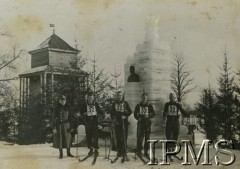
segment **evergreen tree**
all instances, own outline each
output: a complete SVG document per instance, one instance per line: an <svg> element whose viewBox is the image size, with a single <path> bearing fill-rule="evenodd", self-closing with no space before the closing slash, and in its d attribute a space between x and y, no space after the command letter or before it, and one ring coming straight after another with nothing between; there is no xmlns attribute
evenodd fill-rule
<svg viewBox="0 0 240 169"><path fill-rule="evenodd" d="M217 120L218 112L219 109L216 103L217 102L216 97L216 92L209 87L208 89L203 89L201 93L200 102L198 105L197 110L201 113L200 117L203 119L204 123L202 126L206 133L206 138L210 140L215 141L216 140L219 133L218 132Z"/></svg>
<svg viewBox="0 0 240 169"><path fill-rule="evenodd" d="M15 107L8 109L8 115L7 113L8 123L7 136L8 140L16 143L18 142L18 135L19 131L18 129L19 115L19 106L15 106Z"/></svg>
<svg viewBox="0 0 240 169"><path fill-rule="evenodd" d="M220 110L218 116L219 127L220 133L225 140L234 139L235 135L236 113L234 110L234 86L233 81L234 83L234 77L232 74L231 66L230 68L226 50L225 49L224 56L224 61L222 66L220 69L220 76L218 79L219 88L218 91L219 91L218 98L218 104L220 108Z"/></svg>
<svg viewBox="0 0 240 169"><path fill-rule="evenodd" d="M236 86L236 93L234 101L235 101L235 105L236 117L236 127L237 133L235 134L237 134L239 139L238 140L240 143L240 68L236 74L238 78L237 77L236 83L237 81Z"/></svg>
<svg viewBox="0 0 240 169"><path fill-rule="evenodd" d="M92 65L92 70L89 71L89 82L90 86L89 86L94 93L96 101L97 100L102 106L106 100L109 99L108 96L108 92L109 94L110 90L115 90L111 87L111 83L112 81L111 77L107 72L106 74L103 68L99 68L96 63L95 55L93 60L91 60L93 64Z"/></svg>

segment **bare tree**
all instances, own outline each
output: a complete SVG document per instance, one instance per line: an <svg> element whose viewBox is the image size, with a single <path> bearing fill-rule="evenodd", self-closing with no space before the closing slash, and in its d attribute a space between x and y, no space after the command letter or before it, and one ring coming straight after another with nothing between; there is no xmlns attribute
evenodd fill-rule
<svg viewBox="0 0 240 169"><path fill-rule="evenodd" d="M176 53L172 64L171 81L171 87L172 91L176 94L178 102L181 102L183 97L188 93L192 92L196 87L195 85L194 87L193 79L191 76L191 72L187 67L185 58L184 58L182 53Z"/></svg>
<svg viewBox="0 0 240 169"><path fill-rule="evenodd" d="M16 70L16 65L14 63L16 60L20 58L23 52L25 52L25 50L19 50L18 52L16 45L15 45L8 51L6 51L2 53L0 53L0 83L5 82L11 81L12 80L16 80L17 78L18 77L13 77L13 71ZM0 37L4 37L11 38L12 36L7 32L0 32Z"/></svg>
<svg viewBox="0 0 240 169"><path fill-rule="evenodd" d="M16 60L20 58L22 55L24 51L25 50L17 50L17 48L15 44L13 45L14 46L8 45L12 43L6 43L6 46L1 46L0 57L0 97L1 95L0 105L3 107L9 107L8 104L13 102L8 100L12 100L16 99L16 88L14 83L10 83L14 80L17 80L18 78L16 75L17 71L17 67ZM14 40L10 33L8 32L1 32L0 30L0 40L4 42L7 40L7 42ZM7 48L4 47L8 46L7 47Z"/></svg>
<svg viewBox="0 0 240 169"><path fill-rule="evenodd" d="M14 86L13 83L10 82L19 78L15 75L17 68L15 63L14 63L21 55L24 51L25 50L21 50L18 52L16 52L16 48L14 46L13 51L12 51L6 54L0 54L0 91L0 95L6 97L13 97L13 92L12 90ZM1 104L5 104L3 99Z"/></svg>

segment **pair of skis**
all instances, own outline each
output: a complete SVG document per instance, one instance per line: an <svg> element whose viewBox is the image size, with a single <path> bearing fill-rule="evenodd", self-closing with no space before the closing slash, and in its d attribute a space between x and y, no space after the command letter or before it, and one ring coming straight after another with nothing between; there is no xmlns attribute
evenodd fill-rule
<svg viewBox="0 0 240 169"><path fill-rule="evenodd" d="M121 163L124 163L125 161L129 161L129 159L126 155L122 157L124 158L121 159ZM115 163L118 159L119 157L120 156L116 156L115 159L111 160L111 164Z"/></svg>
<svg viewBox="0 0 240 169"><path fill-rule="evenodd" d="M88 159L88 158L92 156L93 155L88 155L82 159L79 158L79 162L83 162ZM93 161L92 161L91 165L95 165L98 155L94 155Z"/></svg>
<svg viewBox="0 0 240 169"><path fill-rule="evenodd" d="M145 166L148 162L149 161L146 161L150 159L146 158L148 159L146 160L144 159L142 155L140 155L137 153L136 153L134 158L136 161L138 157L141 161L142 161Z"/></svg>

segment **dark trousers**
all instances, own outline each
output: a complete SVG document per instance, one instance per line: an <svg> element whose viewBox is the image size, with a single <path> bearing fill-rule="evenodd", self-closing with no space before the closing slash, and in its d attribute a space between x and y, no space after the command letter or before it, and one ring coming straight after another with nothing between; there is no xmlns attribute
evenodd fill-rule
<svg viewBox="0 0 240 169"><path fill-rule="evenodd" d="M128 130L128 123L125 119L123 123L122 121L118 123L115 127L116 139L117 145L117 149L118 155L122 155L126 153L127 142ZM125 142L124 140L125 137Z"/></svg>
<svg viewBox="0 0 240 169"><path fill-rule="evenodd" d="M178 117L169 117L167 119L166 126L166 130L165 132L167 141L168 140L173 140L177 141L178 139L180 126ZM174 146L174 144L172 144L168 145L169 148L173 148Z"/></svg>
<svg viewBox="0 0 240 169"><path fill-rule="evenodd" d="M140 153L142 151L143 147L142 144L143 146L143 138L144 140L144 152L145 154L148 153L149 146L148 141L150 138L151 127L151 123L147 122L138 122L137 127L137 151Z"/></svg>
<svg viewBox="0 0 240 169"><path fill-rule="evenodd" d="M99 139L98 130L98 121L96 116L91 116L93 117L86 117L85 122L85 128L87 143L88 148L92 148L96 149L100 148L98 146L98 137Z"/></svg>

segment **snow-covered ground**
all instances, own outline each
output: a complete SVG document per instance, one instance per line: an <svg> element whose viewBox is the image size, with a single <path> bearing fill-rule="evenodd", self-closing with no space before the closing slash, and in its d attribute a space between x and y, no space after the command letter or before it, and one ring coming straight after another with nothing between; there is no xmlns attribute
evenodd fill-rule
<svg viewBox="0 0 240 169"><path fill-rule="evenodd" d="M18 145L11 145L5 142L0 142L0 169L76 169L93 168L110 169L117 168L115 169L132 168L137 168L142 169L149 168L154 169L167 168L171 169L187 168L223 168L239 168L240 164L240 151L236 150L231 150L236 156L236 160L234 164L230 166L216 166L214 160L211 161L213 165L211 166L194 165L190 157L191 166L185 166L181 165L181 162L176 160L168 166L164 166L160 165L154 166L143 165L143 163L139 160L133 160L134 154L132 153L128 154L130 161L123 164L119 160L114 164L110 164L110 161L104 160L104 147L100 147L100 155L97 160L95 166L91 166L92 158L90 158L83 162L79 163L77 158L66 158L66 151L62 160L58 159L58 150L51 147L51 144L31 145L26 146ZM86 147L78 148L78 153L82 158L86 155L88 151ZM204 136L200 133L196 133L196 144L201 144L201 140ZM162 156L160 147L156 152L157 156L161 161ZM215 149L210 148L210 159L215 155ZM223 161L228 161L230 157L221 155L220 156ZM74 156L77 152L77 148L72 148L71 151ZM111 158L114 158L116 153L111 151ZM183 148L182 150L179 155L183 155ZM200 162L203 162L202 158Z"/></svg>

